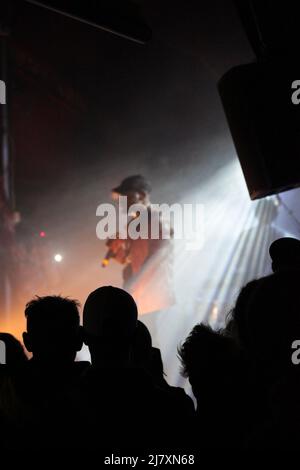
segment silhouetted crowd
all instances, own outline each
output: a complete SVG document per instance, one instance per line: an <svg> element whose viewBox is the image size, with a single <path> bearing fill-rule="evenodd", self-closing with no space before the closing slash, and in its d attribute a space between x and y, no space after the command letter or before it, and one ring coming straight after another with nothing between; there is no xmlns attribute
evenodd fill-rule
<svg viewBox="0 0 300 470"><path fill-rule="evenodd" d="M96 449L102 452L155 451L198 452L204 449L269 449L295 450L300 443L300 345L300 241L284 237L270 246L273 274L250 282L242 289L223 329L216 331L204 324L197 324L178 350L182 365L182 374L189 379L197 406L182 388L170 386L166 379L160 350L152 346L151 336L147 328L138 318L137 307L132 297L122 289L108 286L98 288L88 296L83 309L83 324L81 327L77 301L59 296L36 297L27 304L25 310L27 328L23 335L24 345L32 357L28 360L22 345L9 333L0 333L0 340L6 344L6 364L0 365L0 449L7 449ZM89 347L91 362L75 361L76 353L81 350L83 342Z"/></svg>

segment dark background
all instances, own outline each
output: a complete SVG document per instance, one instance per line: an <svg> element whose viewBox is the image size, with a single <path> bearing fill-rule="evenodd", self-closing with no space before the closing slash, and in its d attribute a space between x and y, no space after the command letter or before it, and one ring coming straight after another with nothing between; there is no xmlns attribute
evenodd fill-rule
<svg viewBox="0 0 300 470"><path fill-rule="evenodd" d="M12 120L12 132L17 208L23 213L23 221L30 222L33 227L53 230L62 224L74 224L74 217L79 223L78 212L83 210L86 216L93 216L96 203L102 198L108 197L108 189L129 173L143 172L153 180L157 196L164 185L169 183L168 200L176 200L185 189L198 184L216 169L226 163L234 151L215 84L229 67L251 60L253 56L232 3L228 1L137 1L142 15L152 30L152 40L146 45L137 44L32 5L22 3L15 20L11 38ZM170 184L175 179L178 184Z"/></svg>

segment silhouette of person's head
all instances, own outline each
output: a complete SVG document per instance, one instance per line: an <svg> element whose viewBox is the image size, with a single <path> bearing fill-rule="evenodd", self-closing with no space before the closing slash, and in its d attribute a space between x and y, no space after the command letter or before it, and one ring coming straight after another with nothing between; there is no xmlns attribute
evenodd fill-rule
<svg viewBox="0 0 300 470"><path fill-rule="evenodd" d="M82 337L79 313L78 309L79 305L77 301L59 296L48 296L44 297L36 297L27 304L25 310L25 316L27 320L27 331L23 333L23 339L26 349L32 353L34 359L46 363L53 363L57 361L61 364L68 364L74 361L76 354L82 347Z"/></svg>
<svg viewBox="0 0 300 470"><path fill-rule="evenodd" d="M258 368L265 372L268 377L275 378L287 368L292 367L291 357L293 352L292 347L293 342L300 339L300 308L299 285L299 272L296 270L283 270L261 279L258 285L250 299L247 308L247 344L249 352L249 356L256 364Z"/></svg>
<svg viewBox="0 0 300 470"><path fill-rule="evenodd" d="M216 425L222 437L220 446L227 449L231 447L238 448L243 439L245 421L245 377L244 362L240 350L232 339L212 330L209 326L198 324L193 329L184 343L179 350L179 354L182 365L182 375L188 377L197 403L198 427L197 438L200 443L202 439L204 448L214 447L211 440L215 433Z"/></svg>
<svg viewBox="0 0 300 470"><path fill-rule="evenodd" d="M129 363L136 329L138 312L136 304L132 296L122 289L110 286L105 286L97 289L90 294L85 303L83 313L83 325L85 341L89 348L91 354L92 364L95 366L124 365Z"/></svg>
<svg viewBox="0 0 300 470"><path fill-rule="evenodd" d="M24 351L22 344L12 335L8 333L0 333L0 341L4 342L5 348L5 363L9 366L19 366L25 363L28 359Z"/></svg>
<svg viewBox="0 0 300 470"><path fill-rule="evenodd" d="M239 356L239 351L231 339L221 335L217 332L213 331L209 326L202 324L198 324L193 329L179 350L179 354L182 365L182 375L189 378L193 391L197 399L203 394L206 386L214 388L213 384L217 383L221 380L230 382L233 377L229 374L233 369L231 365L237 363ZM230 363L230 372L228 365Z"/></svg>
<svg viewBox="0 0 300 470"><path fill-rule="evenodd" d="M276 240L270 245L269 252L270 256L272 260L272 267L273 273L283 269L300 269L300 240L293 238L289 237L285 237Z"/></svg>

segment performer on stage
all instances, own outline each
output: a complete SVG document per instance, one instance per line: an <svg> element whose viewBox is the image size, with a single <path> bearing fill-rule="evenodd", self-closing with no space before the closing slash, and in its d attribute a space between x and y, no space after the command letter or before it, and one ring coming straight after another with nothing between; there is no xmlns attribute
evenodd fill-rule
<svg viewBox="0 0 300 470"><path fill-rule="evenodd" d="M147 209L148 219L148 233L147 238L141 238L133 239L129 236L125 239L109 239L107 242L108 249L107 258L112 257L117 261L124 265L123 273L124 289L131 293L138 305L140 314L148 313L161 310L169 307L174 304L174 297L172 285L172 260L173 248L172 240L173 230L167 226L168 222L163 218L162 214L152 208L150 201L151 185L142 175L133 175L124 179L121 184L112 190L114 196L127 196L128 220L128 224L137 217L137 213L130 213L130 207L135 204ZM151 222L155 218L158 222L158 238L151 238ZM167 231L171 234L171 238L163 238L163 230Z"/></svg>

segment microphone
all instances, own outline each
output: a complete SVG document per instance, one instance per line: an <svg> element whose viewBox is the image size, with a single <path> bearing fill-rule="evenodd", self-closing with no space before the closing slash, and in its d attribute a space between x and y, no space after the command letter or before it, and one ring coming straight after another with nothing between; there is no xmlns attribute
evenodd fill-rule
<svg viewBox="0 0 300 470"><path fill-rule="evenodd" d="M106 254L104 258L102 260L101 264L103 268L107 267L111 258L115 257L115 252L111 249L109 249Z"/></svg>

